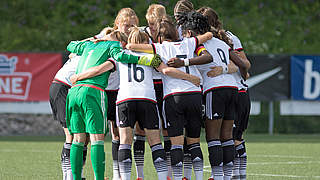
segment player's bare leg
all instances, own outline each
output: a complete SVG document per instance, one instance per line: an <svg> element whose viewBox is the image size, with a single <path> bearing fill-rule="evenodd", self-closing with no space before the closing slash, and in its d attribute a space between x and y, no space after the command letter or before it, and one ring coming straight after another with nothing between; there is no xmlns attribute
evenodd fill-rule
<svg viewBox="0 0 320 180"><path fill-rule="evenodd" d="M119 166L118 159L118 153L120 144L120 140L118 127L116 127L115 123L117 122L113 121L109 121L110 123L110 127L112 139L112 149L113 167L113 180L120 180L121 177L120 176Z"/></svg>
<svg viewBox="0 0 320 180"><path fill-rule="evenodd" d="M213 120L209 119L208 118L205 122L206 138L208 146L209 158L209 163L210 161L212 175L210 176L216 180L223 180L223 152L220 139L220 131L222 124L222 119Z"/></svg>
<svg viewBox="0 0 320 180"><path fill-rule="evenodd" d="M118 155L119 169L121 177L122 180L130 180L131 175L132 157L131 153L132 135L132 128L130 127L122 127L124 128L119 127L120 141L120 143Z"/></svg>
<svg viewBox="0 0 320 180"><path fill-rule="evenodd" d="M182 135L179 136L171 137L170 138L172 144L170 154L171 152L171 164L173 172L173 175L174 179L182 179L183 169L183 150L184 136Z"/></svg>
<svg viewBox="0 0 320 180"><path fill-rule="evenodd" d="M145 144L145 131L141 129L138 123L138 121L135 125L135 127L134 132L135 132L133 145L134 157L136 169L137 179L141 180L144 179L144 174L143 170L144 166L144 162Z"/></svg>
<svg viewBox="0 0 320 180"><path fill-rule="evenodd" d="M233 162L235 154L235 148L232 134L233 130L233 125L234 121L232 120L223 120L221 128L220 137L222 145L223 153L223 166L224 176L224 180L228 180L231 179L232 174Z"/></svg>
<svg viewBox="0 0 320 180"><path fill-rule="evenodd" d="M160 180L164 180L167 178L168 172L167 164L166 159L166 154L161 142L160 137L160 130L151 130L145 129L145 131L152 153L152 157L154 165L158 175L158 179Z"/></svg>

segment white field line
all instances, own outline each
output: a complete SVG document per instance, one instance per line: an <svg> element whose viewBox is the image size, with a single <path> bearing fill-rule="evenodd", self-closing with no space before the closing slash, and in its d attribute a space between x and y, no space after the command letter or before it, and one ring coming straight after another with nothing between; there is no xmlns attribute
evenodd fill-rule
<svg viewBox="0 0 320 180"><path fill-rule="evenodd" d="M301 159L299 158L304 159L311 159L315 157L309 156L296 156L280 155L250 155L250 157L259 157L274 158L296 158Z"/></svg>
<svg viewBox="0 0 320 180"><path fill-rule="evenodd" d="M260 176L275 177L281 177L296 178L309 178L307 179L311 178L320 179L320 176L303 176L291 175L287 175L271 174L260 174L248 173L247 176Z"/></svg>
<svg viewBox="0 0 320 180"><path fill-rule="evenodd" d="M284 164L320 164L320 161L308 161L304 162L294 161L290 161L286 162L262 162L252 163L248 163L248 165L269 165Z"/></svg>
<svg viewBox="0 0 320 180"><path fill-rule="evenodd" d="M272 177L280 177L295 178L306 178L310 179L311 178L316 179L320 179L320 176L304 176L292 175L288 175L272 174L262 174L248 173L247 176L257 176ZM211 169L210 166L204 166L204 172L208 172L211 173ZM210 169L207 169L208 168Z"/></svg>

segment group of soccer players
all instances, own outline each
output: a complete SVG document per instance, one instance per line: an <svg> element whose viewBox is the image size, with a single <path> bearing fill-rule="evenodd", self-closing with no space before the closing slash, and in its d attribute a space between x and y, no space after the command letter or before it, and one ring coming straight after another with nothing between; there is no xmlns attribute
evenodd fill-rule
<svg viewBox="0 0 320 180"><path fill-rule="evenodd" d="M200 142L201 127L205 129L212 174L209 179L246 179L246 151L242 135L247 126L250 108L250 102L245 81L248 77L249 62L242 48L240 40L229 31L224 30L216 12L211 8L205 7L195 10L189 0L181 0L176 3L174 11L175 23L166 13L165 7L159 4L150 4L146 16L148 27L139 28L139 19L132 8L123 8L119 12L112 27L104 28L97 36L80 41L71 41L67 48L71 53L70 58L57 73L50 88L50 102L54 117L61 122L66 138L61 155L63 179L83 180L82 170L86 160L87 144L91 143L91 158L95 179L100 180L104 179L105 165L104 139L108 125L106 121L109 120L112 139L113 179L129 180L131 176L132 158L131 148L132 144L138 180L144 179L143 169L144 163L145 141L146 137L152 153L152 158L159 180L172 179L191 179L192 167L197 180L203 180L203 158ZM161 134L164 141L164 146L161 142Z"/></svg>

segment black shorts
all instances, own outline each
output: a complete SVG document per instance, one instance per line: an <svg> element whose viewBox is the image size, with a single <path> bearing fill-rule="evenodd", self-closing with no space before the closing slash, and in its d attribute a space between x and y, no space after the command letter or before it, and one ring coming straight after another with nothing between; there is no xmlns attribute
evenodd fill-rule
<svg viewBox="0 0 320 180"><path fill-rule="evenodd" d="M233 133L234 139L239 140L241 140L243 132L247 129L249 117L250 113L251 103L248 91L242 90L238 91L238 92L236 104L236 115L234 123L235 125L233 131Z"/></svg>
<svg viewBox="0 0 320 180"><path fill-rule="evenodd" d="M108 120L113 121L115 122L116 120L116 101L118 92L116 89L115 91L105 90L105 91L107 95L108 104L107 115Z"/></svg>
<svg viewBox="0 0 320 180"><path fill-rule="evenodd" d="M192 138L196 138L200 137L201 128L201 124L202 118L201 120L202 98L201 93L197 93L189 94L185 93L183 94L178 94L169 96L164 100L165 120L167 127L169 137L173 137L183 135L183 127L186 131L186 136Z"/></svg>
<svg viewBox="0 0 320 180"><path fill-rule="evenodd" d="M117 124L120 127L129 127L134 128L135 123L138 122L141 129L159 129L160 125L160 122L158 109L156 104L152 102L146 101L141 101L138 100L134 101L127 101L117 105L117 113L118 117Z"/></svg>
<svg viewBox="0 0 320 180"><path fill-rule="evenodd" d="M54 119L59 121L63 128L67 128L66 121L66 98L70 87L62 83L56 82L52 82L49 92L50 99L50 103Z"/></svg>
<svg viewBox="0 0 320 180"><path fill-rule="evenodd" d="M157 105L159 110L159 114L162 121L162 127L165 128L165 127L163 119L163 84L161 79L155 79L153 80L154 84L155 94L156 95Z"/></svg>
<svg viewBox="0 0 320 180"><path fill-rule="evenodd" d="M235 102L236 104L238 90L235 88L224 87L222 88L218 88L210 91L206 93L206 117L210 119L234 120L235 118Z"/></svg>

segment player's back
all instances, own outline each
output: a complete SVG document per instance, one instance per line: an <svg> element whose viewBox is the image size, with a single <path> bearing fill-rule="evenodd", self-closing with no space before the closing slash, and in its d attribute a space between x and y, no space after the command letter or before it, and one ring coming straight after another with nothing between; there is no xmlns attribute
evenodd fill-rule
<svg viewBox="0 0 320 180"><path fill-rule="evenodd" d="M103 41L101 42L96 43L90 42L85 42L87 43L84 47L81 59L77 67L76 74L83 72L92 67L100 65L107 61L110 57L110 51L111 47L120 47L120 43L116 41ZM98 86L104 89L105 88L107 87L108 80L109 74L110 76L110 71L107 71L97 76L79 81L78 80L77 84L93 84Z"/></svg>
<svg viewBox="0 0 320 180"><path fill-rule="evenodd" d="M195 38L185 38L181 41L177 42L171 42L165 41L161 44L158 43L154 44L155 49L156 53L160 55L162 60L166 64L169 60L170 58L177 57L181 59L189 59L194 57L194 52L196 48L197 44L197 39ZM162 80L163 78L164 90L164 95L165 97L172 94L179 93L188 92L201 91L200 87L195 86L195 85L188 81L180 79L170 77L170 76L163 75ZM196 66L187 66L178 68L181 71L200 77L200 74Z"/></svg>
<svg viewBox="0 0 320 180"><path fill-rule="evenodd" d="M147 100L151 101L156 102L156 101L153 82L153 75L155 71L152 67L148 66L141 65L135 64L130 64L132 63L126 64L118 62L118 69L120 73L120 83L118 95L117 100L117 104L125 101L132 100ZM136 56L140 56L147 55L144 53L138 53L130 51L126 51L126 54L131 54Z"/></svg>
<svg viewBox="0 0 320 180"><path fill-rule="evenodd" d="M211 71L210 67L215 66L226 66L230 63L229 54L230 46L229 46L224 42L219 39L215 38L212 38L212 39L204 43L204 45L207 51L211 54L213 58L213 62L209 63L210 64L199 65L197 66L202 76L203 80L203 86L204 92L212 88L226 86L236 86L236 82L234 78L231 74L223 74L213 78L207 76L207 72Z"/></svg>

